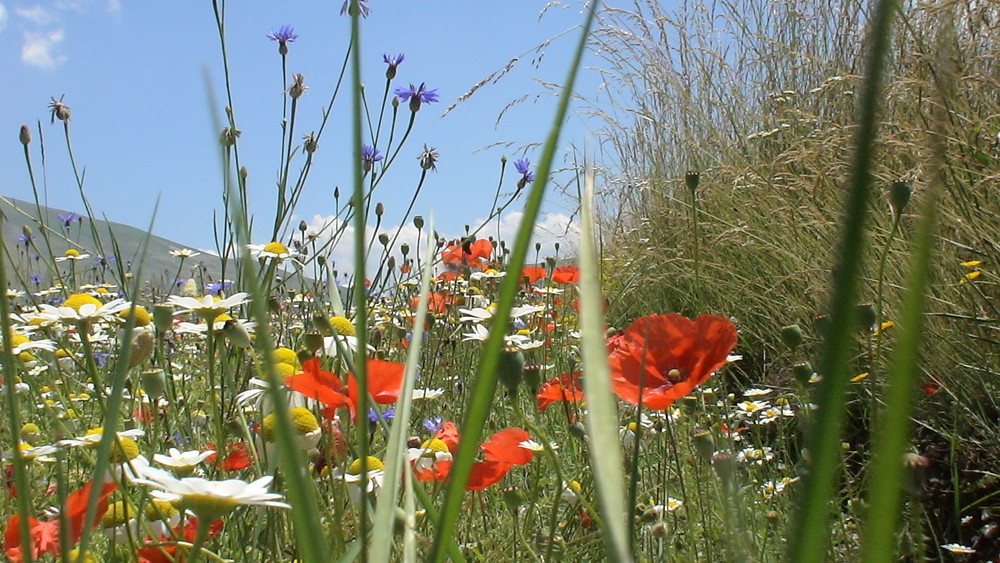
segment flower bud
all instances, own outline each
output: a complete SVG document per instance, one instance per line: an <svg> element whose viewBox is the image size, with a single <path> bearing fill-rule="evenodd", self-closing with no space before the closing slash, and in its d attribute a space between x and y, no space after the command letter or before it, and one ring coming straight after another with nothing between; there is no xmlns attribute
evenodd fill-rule
<svg viewBox="0 0 1000 563"><path fill-rule="evenodd" d="M318 143L316 139L312 133L308 134L303 136L304 141L303 144L304 150L308 153L312 154L316 151L318 147Z"/></svg>
<svg viewBox="0 0 1000 563"><path fill-rule="evenodd" d="M378 239L380 243L384 246L388 246L389 242L390 239L388 234L383 232L378 235Z"/></svg>
<svg viewBox="0 0 1000 563"><path fill-rule="evenodd" d="M710 432L704 430L700 430L695 432L692 438L695 448L700 458L704 460L707 463L711 463L715 449L714 441Z"/></svg>
<svg viewBox="0 0 1000 563"><path fill-rule="evenodd" d="M516 514L524 500L524 496L518 487L510 487L503 491L502 496L505 504L510 512Z"/></svg>
<svg viewBox="0 0 1000 563"><path fill-rule="evenodd" d="M413 223L415 227L419 230L423 229L424 223L425 225L423 216L418 215L413 218Z"/></svg>
<svg viewBox="0 0 1000 563"><path fill-rule="evenodd" d="M152 331L145 328L137 328L133 330L131 341L131 349L129 359L129 369L134 368L146 361L151 355L154 348L154 340Z"/></svg>
<svg viewBox="0 0 1000 563"><path fill-rule="evenodd" d="M536 395L539 391L541 383L541 365L537 364L528 364L524 366L524 381L527 388L532 395Z"/></svg>
<svg viewBox="0 0 1000 563"><path fill-rule="evenodd" d="M158 368L144 370L140 375L140 381L143 388L148 396L154 399L161 397L166 396L166 378L163 370Z"/></svg>
<svg viewBox="0 0 1000 563"><path fill-rule="evenodd" d="M172 328L173 322L173 310L171 306L164 304L156 304L153 308L153 314L154 326L159 334L163 334Z"/></svg>
<svg viewBox="0 0 1000 563"><path fill-rule="evenodd" d="M715 452L712 456L712 464L717 474L724 483L730 483L734 477L737 464L736 459L732 452L725 450Z"/></svg>
<svg viewBox="0 0 1000 563"><path fill-rule="evenodd" d="M695 171L688 171L685 175L685 182L688 190L692 192L696 191L700 183L700 176L699 172Z"/></svg>
<svg viewBox="0 0 1000 563"><path fill-rule="evenodd" d="M814 372L812 366L808 363L797 363L792 368L793 375L798 382L803 385L807 384L810 380Z"/></svg>
<svg viewBox="0 0 1000 563"><path fill-rule="evenodd" d="M577 421L569 426L569 434L579 439L586 439L586 429L584 424L578 421Z"/></svg>
<svg viewBox="0 0 1000 563"><path fill-rule="evenodd" d="M403 243L402 245L401 243L400 250L401 254L405 257L408 255L410 248L408 244L407 243Z"/></svg>
<svg viewBox="0 0 1000 563"><path fill-rule="evenodd" d="M504 350L500 355L496 368L498 379L500 383L506 387L512 396L516 396L517 390L524 376L524 354L519 350Z"/></svg>
<svg viewBox="0 0 1000 563"><path fill-rule="evenodd" d="M876 321L876 310L874 304L868 303L864 304L858 305L857 310L857 317L859 325L862 331L867 332L872 332Z"/></svg>
<svg viewBox="0 0 1000 563"><path fill-rule="evenodd" d="M220 135L220 144L224 147L228 148L233 146L236 142L237 138L241 135L241 131L229 127L225 127Z"/></svg>
<svg viewBox="0 0 1000 563"><path fill-rule="evenodd" d="M889 197L892 210L897 217L902 214L910 199L912 192L912 185L908 182L900 180L891 184Z"/></svg>
<svg viewBox="0 0 1000 563"><path fill-rule="evenodd" d="M251 348L253 345L251 338L245 327L235 319L229 319L224 322L223 330L226 341L232 346L242 348Z"/></svg>
<svg viewBox="0 0 1000 563"><path fill-rule="evenodd" d="M293 83L288 92L289 96L294 100L299 98L303 94L305 93L308 88L304 83L304 76L298 73L293 75Z"/></svg>
<svg viewBox="0 0 1000 563"><path fill-rule="evenodd" d="M30 128L26 125L22 125L20 128L19 138L21 143L26 146L31 142L31 135Z"/></svg>
<svg viewBox="0 0 1000 563"><path fill-rule="evenodd" d="M782 341L785 346L794 351L797 347L801 345L803 341L803 334L801 328L796 324L786 326L781 329L780 336Z"/></svg>
<svg viewBox="0 0 1000 563"><path fill-rule="evenodd" d="M377 217L381 217L384 213L384 205L382 202L378 202L376 205L375 209L375 213Z"/></svg>

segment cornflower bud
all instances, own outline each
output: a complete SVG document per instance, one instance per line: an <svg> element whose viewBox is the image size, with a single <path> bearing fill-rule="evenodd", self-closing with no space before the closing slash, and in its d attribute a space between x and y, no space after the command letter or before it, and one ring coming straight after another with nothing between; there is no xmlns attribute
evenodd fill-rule
<svg viewBox="0 0 1000 563"><path fill-rule="evenodd" d="M293 75L293 83L288 92L292 99L297 99L303 95L309 87L304 84L304 75L297 73Z"/></svg>
<svg viewBox="0 0 1000 563"><path fill-rule="evenodd" d="M31 142L31 133L29 128L27 125L23 125L20 127L20 131L19 138L21 143L26 146Z"/></svg>

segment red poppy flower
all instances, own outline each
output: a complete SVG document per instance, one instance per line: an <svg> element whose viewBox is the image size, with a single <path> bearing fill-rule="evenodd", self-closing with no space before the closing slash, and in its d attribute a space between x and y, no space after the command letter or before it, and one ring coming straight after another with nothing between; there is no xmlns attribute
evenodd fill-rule
<svg viewBox="0 0 1000 563"><path fill-rule="evenodd" d="M581 379L582 371L563 374L544 383L541 388L537 396L538 406L540 411L545 411L553 402L562 401L578 402L583 400L584 394Z"/></svg>
<svg viewBox="0 0 1000 563"><path fill-rule="evenodd" d="M210 455L206 460L211 464L215 465L224 471L238 471L251 466L253 461L245 442L238 442L238 443L226 445L226 449L230 451L222 460L217 463L217 453ZM218 452L218 448L213 444L207 442L206 447Z"/></svg>
<svg viewBox="0 0 1000 563"><path fill-rule="evenodd" d="M458 275L457 271L449 270L445 270L438 275L436 279L439 281L453 281L457 279Z"/></svg>
<svg viewBox="0 0 1000 563"><path fill-rule="evenodd" d="M510 428L496 433L487 440L482 446L485 460L473 465L466 490L480 490L498 482L516 465L523 465L529 463L534 457L534 451L520 446L521 443L530 440L530 434L522 429Z"/></svg>
<svg viewBox="0 0 1000 563"><path fill-rule="evenodd" d="M441 258L445 264L460 265L467 265L474 268L481 268L483 259L488 259L493 252L493 243L485 238L473 241L469 241L459 244L452 244L442 251Z"/></svg>
<svg viewBox="0 0 1000 563"><path fill-rule="evenodd" d="M57 558L60 554L60 519L43 522L29 516L28 520L31 538L32 558L36 558L49 552ZM84 520L86 514L93 481L90 481L80 489L71 493L67 497L63 513L69 526L68 534L70 545L78 542L85 526ZM18 563L23 560L20 530L20 517L16 515L9 520L4 535L4 552L11 562ZM114 482L102 483L102 488L97 500L92 527L100 520L107 507L107 498L118 488Z"/></svg>
<svg viewBox="0 0 1000 563"><path fill-rule="evenodd" d="M616 341L616 349L610 354L609 361L615 394L630 404L640 404L655 410L666 409L677 399L686 395L726 363L726 358L737 342L737 331L729 320L719 316L703 315L693 321L677 314L643 316L629 326Z"/></svg>
<svg viewBox="0 0 1000 563"><path fill-rule="evenodd" d="M336 374L320 369L319 358L311 358L303 363L301 373L286 378L285 382L286 386L335 410L341 407L348 407L353 418L356 414L357 406L360 402L357 383L353 374L349 374L346 389L342 380ZM405 368L404 364L376 359L368 359L367 364L368 391L376 404L392 404L397 400L402 383Z"/></svg>
<svg viewBox="0 0 1000 563"><path fill-rule="evenodd" d="M177 544L171 545L141 547L137 552L139 563L177 563L185 560L182 554L177 554ZM180 538L189 543L193 543L196 538L199 523L198 518L191 516L186 519L183 527L179 525L173 529L173 534L176 538ZM221 532L224 524L222 519L216 519L210 524L208 532L209 538L213 538ZM163 537L159 538L160 543L169 543L171 538Z"/></svg>
<svg viewBox="0 0 1000 563"><path fill-rule="evenodd" d="M458 432L457 427L454 423L449 421L442 424L442 428L436 432L434 437L445 443L451 453L454 454L457 452L460 437Z"/></svg>
<svg viewBox="0 0 1000 563"><path fill-rule="evenodd" d="M546 277L547 273L545 269L537 266L522 267L521 274L521 280L527 279L527 283L532 284Z"/></svg>
<svg viewBox="0 0 1000 563"><path fill-rule="evenodd" d="M571 283L579 283L580 279L580 269L574 266L564 266L554 269L552 276L552 280L556 283L562 284Z"/></svg>

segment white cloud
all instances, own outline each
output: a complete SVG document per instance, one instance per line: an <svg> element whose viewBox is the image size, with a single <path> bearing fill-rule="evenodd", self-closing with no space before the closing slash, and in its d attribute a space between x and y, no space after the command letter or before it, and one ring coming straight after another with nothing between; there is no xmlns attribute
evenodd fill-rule
<svg viewBox="0 0 1000 563"><path fill-rule="evenodd" d="M53 22L58 17L56 13L47 9L40 5L36 5L29 8L22 8L18 7L14 8L14 13L21 18L36 25L43 26Z"/></svg>
<svg viewBox="0 0 1000 563"><path fill-rule="evenodd" d="M26 64L48 70L54 68L66 61L66 57L59 52L59 47L65 37L62 28L47 32L25 32L21 53L21 61Z"/></svg>
<svg viewBox="0 0 1000 563"><path fill-rule="evenodd" d="M8 18L8 13L6 7L2 4L0 4L0 32L5 28Z"/></svg>

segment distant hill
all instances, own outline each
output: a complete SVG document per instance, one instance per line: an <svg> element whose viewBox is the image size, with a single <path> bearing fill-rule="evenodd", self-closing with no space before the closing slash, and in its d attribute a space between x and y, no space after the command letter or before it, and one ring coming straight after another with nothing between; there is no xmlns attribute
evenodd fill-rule
<svg viewBox="0 0 1000 563"><path fill-rule="evenodd" d="M186 279L194 276L205 283L219 280L221 268L219 259L210 251L196 250L201 255L184 260L182 272L177 270L181 260L171 255L169 251L183 249L187 246L154 235L150 235L144 260L139 254L147 234L144 230L124 224L95 219L65 210L42 206L40 215L34 203L0 196L0 213L2 217L2 239L8 251L8 287L45 289L56 281L45 260L36 256L50 253L42 233L46 233L53 257L62 256L71 248L88 257L81 260L60 262L56 265L64 277L75 269L77 284L92 283L108 283L120 285L122 272L138 273L141 261L141 280L162 287L173 283L177 278ZM29 228L33 237L29 246L25 241L25 226ZM92 226L96 229L100 244L95 243Z"/></svg>

